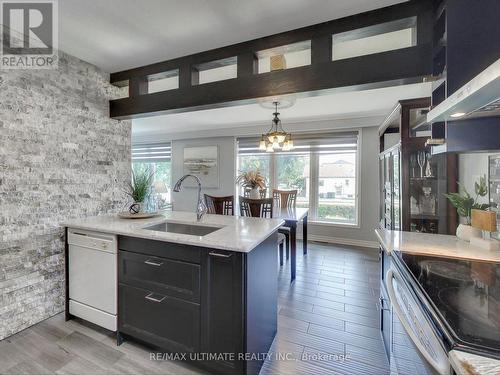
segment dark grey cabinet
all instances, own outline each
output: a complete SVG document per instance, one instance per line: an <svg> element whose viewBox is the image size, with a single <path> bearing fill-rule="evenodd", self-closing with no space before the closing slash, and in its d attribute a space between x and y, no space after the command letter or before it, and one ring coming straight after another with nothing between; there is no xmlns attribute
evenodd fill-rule
<svg viewBox="0 0 500 375"><path fill-rule="evenodd" d="M180 299L123 284L119 284L119 312L121 321L120 331L172 352L189 353L198 351L200 346L200 304L184 301Z"/></svg>
<svg viewBox="0 0 500 375"><path fill-rule="evenodd" d="M214 354L219 353L244 353L244 302L243 287L244 283L243 262L243 253L214 250L207 252L204 268L206 272L206 282L204 311L202 351ZM243 373L244 369L244 362L235 357L223 358L215 364L211 361L206 363L207 366L228 374Z"/></svg>
<svg viewBox="0 0 500 375"><path fill-rule="evenodd" d="M245 353L267 353L276 334L277 318L277 233L275 232L249 253L226 251L127 237L119 237L119 265L118 334L137 339L154 346L158 349L173 353L189 353L193 363L220 374L258 374L264 360L245 357ZM210 360L206 359L208 355L212 356Z"/></svg>

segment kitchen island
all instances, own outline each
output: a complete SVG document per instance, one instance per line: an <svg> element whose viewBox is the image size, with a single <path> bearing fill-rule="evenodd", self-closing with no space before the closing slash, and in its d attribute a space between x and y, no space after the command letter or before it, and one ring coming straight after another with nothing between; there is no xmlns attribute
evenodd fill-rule
<svg viewBox="0 0 500 375"><path fill-rule="evenodd" d="M113 215L101 216L69 221L63 224L67 229L67 320L75 315L99 324L102 315L110 322L114 313L92 303L107 298L85 300L88 290L98 277L97 272L107 262L98 260L92 265L87 262L94 255L81 257L82 252L87 250L96 255L100 249L108 258L114 254L116 261L116 328L118 343L123 339L135 339L150 345L158 351L175 354L209 370L225 374L258 374L274 338L277 327L277 231L284 221L279 219L266 219L213 215L206 215L198 222L194 213L182 212L167 212L161 216L149 219L133 220L121 219ZM114 273L110 266L105 275L109 283ZM85 264L83 270L77 263ZM93 297L101 291L96 289Z"/></svg>

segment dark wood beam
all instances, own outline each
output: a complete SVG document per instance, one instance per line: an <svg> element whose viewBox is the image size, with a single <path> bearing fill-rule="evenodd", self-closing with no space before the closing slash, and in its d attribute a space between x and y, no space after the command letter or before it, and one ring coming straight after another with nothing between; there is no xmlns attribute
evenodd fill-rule
<svg viewBox="0 0 500 375"><path fill-rule="evenodd" d="M432 18L432 5L430 1L412 1L405 3L254 40L137 68L111 74L111 83L119 85L129 82L130 97L110 101L110 116L119 119L129 118L204 108L211 108L253 101L258 98L299 93L303 95L316 95L329 90L355 86L359 87L388 81L415 82L420 80L431 73L432 39ZM417 16L417 46L342 60L332 61L332 35L352 30ZM311 40L311 65L256 75L257 65L256 53L260 51L307 40ZM199 67L210 67L210 63L230 58L237 59L237 78L200 85L198 79ZM179 89L147 94L137 83L147 81L147 77L175 69L179 69Z"/></svg>

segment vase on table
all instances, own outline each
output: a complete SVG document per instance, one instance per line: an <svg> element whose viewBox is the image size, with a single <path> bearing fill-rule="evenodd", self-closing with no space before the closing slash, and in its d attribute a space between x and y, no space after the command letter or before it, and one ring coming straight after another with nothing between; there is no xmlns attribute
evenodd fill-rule
<svg viewBox="0 0 500 375"><path fill-rule="evenodd" d="M466 224L459 224L456 231L456 237L460 239L467 242L470 242L471 238L476 238L481 237L481 230L478 229Z"/></svg>
<svg viewBox="0 0 500 375"><path fill-rule="evenodd" d="M249 198L252 199L260 199L260 195L259 188L257 187L253 187L249 192Z"/></svg>

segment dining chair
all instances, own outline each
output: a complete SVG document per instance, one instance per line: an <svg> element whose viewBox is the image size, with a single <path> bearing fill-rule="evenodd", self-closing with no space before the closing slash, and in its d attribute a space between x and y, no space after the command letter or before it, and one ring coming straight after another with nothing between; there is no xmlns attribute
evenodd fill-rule
<svg viewBox="0 0 500 375"><path fill-rule="evenodd" d="M252 217L269 218L273 218L273 198L252 199L240 196L239 198L240 210L240 215L244 217ZM283 252L285 244L285 235L279 232L278 235L279 252L280 260L280 266L284 265L283 264ZM289 254L289 247L291 243L287 242L286 252Z"/></svg>
<svg viewBox="0 0 500 375"><path fill-rule="evenodd" d="M226 215L234 215L234 195L228 196L211 196L204 193L204 197L207 208L207 213L211 214Z"/></svg>
<svg viewBox="0 0 500 375"><path fill-rule="evenodd" d="M296 205L297 194L298 190L285 190L273 189L273 198L275 202L276 206L283 208L295 207Z"/></svg>
<svg viewBox="0 0 500 375"><path fill-rule="evenodd" d="M266 198L267 193L267 189L265 188L263 189L259 189L260 199ZM253 189L249 188L245 188L243 194L244 192L244 197L249 198L250 198L250 191Z"/></svg>
<svg viewBox="0 0 500 375"><path fill-rule="evenodd" d="M298 190L287 190L273 189L272 193L274 204L282 209L285 208L295 208ZM289 259L290 235L290 229L284 226L279 229L279 233L281 233L284 235L287 242L287 246L286 259Z"/></svg>
<svg viewBox="0 0 500 375"><path fill-rule="evenodd" d="M260 197L261 199L266 198L267 192L267 188L263 188L265 189L260 189L259 191Z"/></svg>

